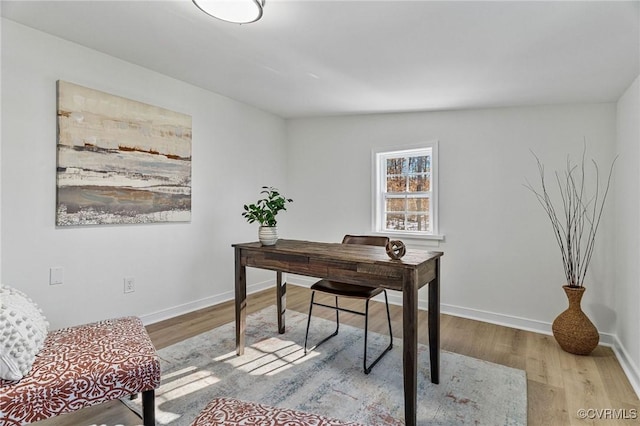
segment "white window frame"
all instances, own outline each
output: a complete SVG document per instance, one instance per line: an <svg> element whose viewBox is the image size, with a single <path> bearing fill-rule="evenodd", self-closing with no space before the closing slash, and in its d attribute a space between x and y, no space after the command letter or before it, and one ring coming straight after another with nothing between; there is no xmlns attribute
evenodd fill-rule
<svg viewBox="0 0 640 426"><path fill-rule="evenodd" d="M373 233L402 237L409 237L432 240L442 240L443 236L439 234L438 221L438 140L421 143L413 146L398 148L386 148L374 149L372 157L372 186L373 190L372 199L373 206L372 213ZM425 231L387 230L385 226L386 174L386 159L402 156L420 156L423 155L431 155L431 176L430 191L420 194L429 198L429 214L431 230Z"/></svg>

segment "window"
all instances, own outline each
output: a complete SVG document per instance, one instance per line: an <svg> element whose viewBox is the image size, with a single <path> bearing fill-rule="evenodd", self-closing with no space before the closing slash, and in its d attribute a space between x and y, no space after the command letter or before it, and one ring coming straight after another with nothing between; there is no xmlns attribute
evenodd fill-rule
<svg viewBox="0 0 640 426"><path fill-rule="evenodd" d="M374 231L382 233L437 237L437 200L436 196L437 186L437 142L424 143L420 148L407 149L392 151L378 151L374 153L374 189Z"/></svg>

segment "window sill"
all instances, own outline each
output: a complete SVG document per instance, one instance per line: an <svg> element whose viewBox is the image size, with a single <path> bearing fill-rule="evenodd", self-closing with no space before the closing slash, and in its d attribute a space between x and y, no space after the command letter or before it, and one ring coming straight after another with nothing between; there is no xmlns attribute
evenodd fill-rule
<svg viewBox="0 0 640 426"><path fill-rule="evenodd" d="M440 243L445 240L445 236L440 234L431 234L427 235L409 232L400 232L386 231L388 232L373 231L372 234L375 235L387 236L392 240L396 239L401 240L409 247L421 248L426 247L426 248L439 247Z"/></svg>

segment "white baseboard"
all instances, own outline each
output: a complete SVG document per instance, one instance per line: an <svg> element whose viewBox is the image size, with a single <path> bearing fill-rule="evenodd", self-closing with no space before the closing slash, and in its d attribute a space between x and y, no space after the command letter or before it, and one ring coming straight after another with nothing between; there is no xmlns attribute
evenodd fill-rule
<svg viewBox="0 0 640 426"><path fill-rule="evenodd" d="M620 364L636 394L640 399L640 370L634 362L623 345L622 345L617 336L614 336L614 343L612 347L615 354Z"/></svg>
<svg viewBox="0 0 640 426"><path fill-rule="evenodd" d="M140 317L144 325L148 325L205 308L234 299L234 291L230 291L184 304L175 306L164 310L148 314L142 315ZM275 280L269 280L247 286L247 293L253 293L267 289L275 286Z"/></svg>
<svg viewBox="0 0 640 426"><path fill-rule="evenodd" d="M551 327L552 323L514 316L501 314L492 312L460 307L452 305L441 304L441 312L447 314L464 318L481 321L494 324L548 335L552 335ZM613 347L616 339L616 336L609 333L599 332L600 342L603 346Z"/></svg>
<svg viewBox="0 0 640 426"><path fill-rule="evenodd" d="M501 314L449 305L445 304L441 304L441 313L447 314L459 317L486 322L498 325L521 329L546 334L551 334L551 324L539 321L505 315ZM305 287L309 287L316 280L300 276L291 276L290 274L287 278L288 282ZM402 305L402 293L394 291L388 291L389 303L397 305ZM428 300L418 300L418 308L422 310L428 310ZM375 299L384 301L379 297Z"/></svg>

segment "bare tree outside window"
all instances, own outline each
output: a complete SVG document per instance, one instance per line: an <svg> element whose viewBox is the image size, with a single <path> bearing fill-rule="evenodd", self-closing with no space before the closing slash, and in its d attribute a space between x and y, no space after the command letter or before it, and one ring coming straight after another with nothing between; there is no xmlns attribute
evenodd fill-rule
<svg viewBox="0 0 640 426"><path fill-rule="evenodd" d="M429 192L431 188L431 155L402 155L404 156L386 158L386 174L385 179L386 183L384 221L386 230L414 231L422 232L431 230L429 212Z"/></svg>
<svg viewBox="0 0 640 426"><path fill-rule="evenodd" d="M437 163L438 141L429 141L417 146L393 150L382 150L374 151L373 162L374 175L373 188L373 231L381 233L403 235L403 234L432 239L442 239L437 232Z"/></svg>

